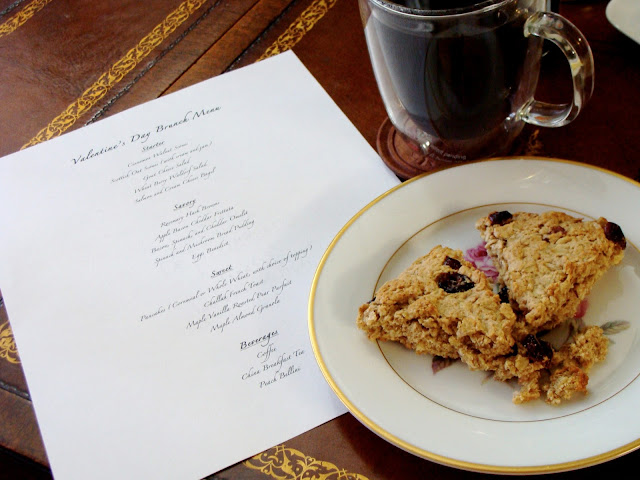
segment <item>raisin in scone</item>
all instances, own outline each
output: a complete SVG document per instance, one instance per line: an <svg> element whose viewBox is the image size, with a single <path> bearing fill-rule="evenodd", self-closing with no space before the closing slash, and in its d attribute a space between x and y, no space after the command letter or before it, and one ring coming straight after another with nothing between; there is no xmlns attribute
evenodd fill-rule
<svg viewBox="0 0 640 480"><path fill-rule="evenodd" d="M373 340L385 340L398 342L420 354L430 354L448 358L473 358L476 363L487 362L498 356L509 354L515 345L511 333L516 317L510 305L502 303L484 274L463 258L462 252L438 245L426 255L418 259L396 278L387 282L377 291L373 300L359 308L357 324Z"/></svg>
<svg viewBox="0 0 640 480"><path fill-rule="evenodd" d="M520 212L513 214L504 211L493 213L479 220L476 226L485 242L485 247L499 273L499 280L507 287L509 298L514 308L520 315L513 334L518 341L526 335L551 329L575 315L581 302L589 293L593 285L610 267L619 263L623 258L626 241L619 226L602 218L596 221L584 221L561 212L547 212L540 214Z"/></svg>

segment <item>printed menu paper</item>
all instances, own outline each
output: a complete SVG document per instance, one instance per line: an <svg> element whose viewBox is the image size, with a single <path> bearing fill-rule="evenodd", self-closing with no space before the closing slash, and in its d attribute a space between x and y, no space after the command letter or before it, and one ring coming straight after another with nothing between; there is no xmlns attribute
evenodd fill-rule
<svg viewBox="0 0 640 480"><path fill-rule="evenodd" d="M262 451L346 412L323 379L311 350L307 328L308 295L317 264L335 234L360 208L399 182L292 52L286 53L166 96L0 160L0 285L55 479L199 479Z"/></svg>

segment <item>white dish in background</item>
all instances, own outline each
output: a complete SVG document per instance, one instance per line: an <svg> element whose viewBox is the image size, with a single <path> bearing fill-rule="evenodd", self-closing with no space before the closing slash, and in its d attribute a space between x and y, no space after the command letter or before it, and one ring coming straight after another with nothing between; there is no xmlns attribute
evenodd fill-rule
<svg viewBox="0 0 640 480"><path fill-rule="evenodd" d="M610 460L640 447L640 417L636 412L640 394L640 318L636 315L640 308L640 224L637 220L637 207L640 203L640 184L619 175L591 166L560 160L521 157L472 163L432 173L406 182L379 197L357 214L337 235L320 262L312 286L309 304L309 331L317 362L331 387L353 415L374 432L395 445L423 458L466 470L516 474L547 473L580 468ZM628 243L624 260L597 283L590 296L584 323L601 325L608 321L627 320L630 327L614 336L607 359L590 371L589 393L554 408L540 400L517 406L510 401L514 386L486 379L485 372L471 372L459 362L433 374L430 356L421 356L392 343L370 341L355 325L358 306L371 299L376 289L438 243L465 250L482 243L474 224L477 218L499 209L528 211L560 210L589 219L602 216L621 225Z"/></svg>
<svg viewBox="0 0 640 480"><path fill-rule="evenodd" d="M607 18L612 25L635 41L640 43L640 0L611 0L606 8L606 14Z"/></svg>

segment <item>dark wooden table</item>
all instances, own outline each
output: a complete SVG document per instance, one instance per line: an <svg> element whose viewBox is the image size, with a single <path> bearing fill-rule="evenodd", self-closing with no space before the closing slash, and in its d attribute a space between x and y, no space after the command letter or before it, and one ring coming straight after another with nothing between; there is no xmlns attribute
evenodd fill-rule
<svg viewBox="0 0 640 480"><path fill-rule="evenodd" d="M54 137L139 104L292 48L373 147L379 127L386 117L371 70L356 0L154 0L146 3L134 0L0 0L0 156ZM560 129L525 128L516 152L568 159L601 166L639 181L640 172L640 46L611 26L605 16L606 0L561 2L559 11L581 29L591 44L596 64L596 88L591 102L575 122ZM414 457L385 442L360 424L348 413L260 455L215 474L210 478L268 479L318 478L323 479L474 479L485 475L461 471ZM0 479L45 479L52 478L4 305L0 303ZM562 83L567 68L559 53L552 48L543 60L540 96L551 100L566 93ZM556 474L562 479L579 479L586 473L621 478L640 462L640 452L635 452L584 471ZM280 469L268 470L279 461L285 461Z"/></svg>

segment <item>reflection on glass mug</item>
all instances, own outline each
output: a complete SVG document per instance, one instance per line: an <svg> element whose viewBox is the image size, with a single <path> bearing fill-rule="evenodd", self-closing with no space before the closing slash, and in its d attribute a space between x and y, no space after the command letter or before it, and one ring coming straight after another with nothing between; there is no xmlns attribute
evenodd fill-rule
<svg viewBox="0 0 640 480"><path fill-rule="evenodd" d="M543 0L397 0L393 2L382 0L359 0L367 43L376 80L392 126L418 145L425 171L433 167L433 162L456 162L505 154L526 123L549 127L565 126L576 117L593 92L594 70L591 50L583 34L566 19L555 13L544 11L548 2ZM560 47L569 62L573 83L573 94L570 104L546 104L534 98L539 74L543 39L550 40Z"/></svg>

